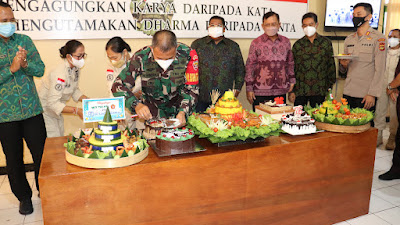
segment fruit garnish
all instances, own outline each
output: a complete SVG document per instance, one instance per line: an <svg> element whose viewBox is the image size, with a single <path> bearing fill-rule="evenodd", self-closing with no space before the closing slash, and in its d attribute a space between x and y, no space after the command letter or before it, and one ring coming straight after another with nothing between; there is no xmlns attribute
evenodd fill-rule
<svg viewBox="0 0 400 225"><path fill-rule="evenodd" d="M218 128L214 128L214 132L218 132Z"/></svg>
<svg viewBox="0 0 400 225"><path fill-rule="evenodd" d="M349 111L344 112L347 114L345 115L350 115L352 113Z"/></svg>
<svg viewBox="0 0 400 225"><path fill-rule="evenodd" d="M163 136L164 137L166 137L165 133Z"/></svg>

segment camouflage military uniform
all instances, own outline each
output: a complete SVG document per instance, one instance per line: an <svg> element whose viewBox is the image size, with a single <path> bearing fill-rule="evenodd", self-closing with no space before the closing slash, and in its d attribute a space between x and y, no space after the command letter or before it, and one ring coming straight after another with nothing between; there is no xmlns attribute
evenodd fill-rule
<svg viewBox="0 0 400 225"><path fill-rule="evenodd" d="M175 117L180 111L184 111L186 115L190 114L194 109L197 102L199 92L198 83L198 57L196 51L184 44L178 43L176 58L166 71L161 68L155 60L149 46L137 51L130 61L128 66L121 72L114 82L112 89L114 97L125 96L126 102L126 107L130 109L134 114L135 108L139 101L130 90L134 89L136 77L141 76L142 81L143 103L148 106L153 118L158 117L163 117L168 118Z"/></svg>

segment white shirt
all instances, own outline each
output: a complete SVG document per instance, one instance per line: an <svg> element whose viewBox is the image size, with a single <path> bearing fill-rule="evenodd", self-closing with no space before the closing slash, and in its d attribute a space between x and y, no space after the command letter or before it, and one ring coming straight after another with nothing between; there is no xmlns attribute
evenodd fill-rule
<svg viewBox="0 0 400 225"><path fill-rule="evenodd" d="M400 49L389 49L387 53L386 65L385 74L385 88L393 80L395 76L395 72L397 65L399 61L400 53Z"/></svg>
<svg viewBox="0 0 400 225"><path fill-rule="evenodd" d="M71 68L69 63L66 59L64 62L59 65L46 76L41 80L41 85L39 91L39 97L45 113L52 117L57 117L61 116L61 113L65 106L67 101L72 97L75 102L78 102L80 97L83 95L80 90L78 85L79 81L80 70L76 67Z"/></svg>

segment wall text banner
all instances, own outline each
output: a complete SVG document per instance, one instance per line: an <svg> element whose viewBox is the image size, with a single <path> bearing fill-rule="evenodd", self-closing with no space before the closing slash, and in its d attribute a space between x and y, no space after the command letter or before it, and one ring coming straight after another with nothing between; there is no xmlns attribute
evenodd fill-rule
<svg viewBox="0 0 400 225"><path fill-rule="evenodd" d="M280 14L282 24L280 34L292 39L296 39L304 36L301 26L301 18L308 10L307 0L254 0L248 1L216 0L91 0L87 1L73 0L5 0L12 6L15 16L18 20L18 32L29 35L33 40L52 39L107 39L117 35L126 38L147 38L158 30L167 29L174 31L179 38L199 38L207 35L208 19L214 15L222 16L226 21L226 31L225 36L231 38L255 38L264 33L261 26L263 14L271 10Z"/></svg>

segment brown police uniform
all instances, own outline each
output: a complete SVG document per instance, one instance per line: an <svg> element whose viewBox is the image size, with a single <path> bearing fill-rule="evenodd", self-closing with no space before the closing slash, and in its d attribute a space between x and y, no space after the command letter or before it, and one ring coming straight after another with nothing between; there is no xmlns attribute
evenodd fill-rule
<svg viewBox="0 0 400 225"><path fill-rule="evenodd" d="M357 98L363 98L367 95L378 97L380 96L383 85L384 79L386 55L386 39L384 35L370 27L364 36L359 37L356 32L350 35L345 39L344 46L344 53L353 55L358 57L351 60L348 66L346 79L344 89L344 95L346 95ZM340 64L340 72L346 73L346 69Z"/></svg>

